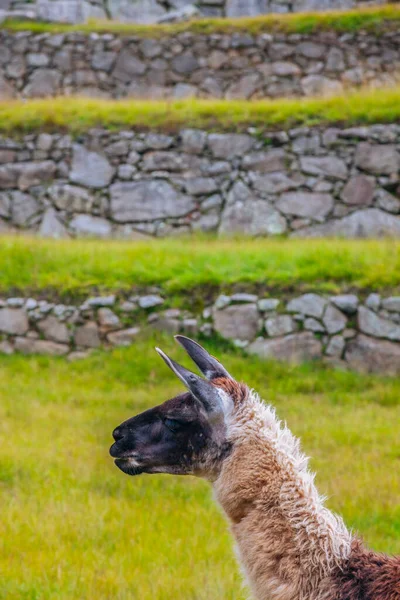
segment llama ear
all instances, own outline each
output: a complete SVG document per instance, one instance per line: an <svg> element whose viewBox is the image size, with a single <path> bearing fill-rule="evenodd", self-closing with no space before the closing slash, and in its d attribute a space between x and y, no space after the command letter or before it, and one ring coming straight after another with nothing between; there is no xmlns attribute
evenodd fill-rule
<svg viewBox="0 0 400 600"><path fill-rule="evenodd" d="M233 379L226 369L222 365L219 361L212 356L199 344L190 338L180 335L176 335L175 338L178 342L186 351L190 357L195 363L207 379L211 380L219 377L223 377Z"/></svg>
<svg viewBox="0 0 400 600"><path fill-rule="evenodd" d="M206 380L203 379L177 363L166 355L163 351L156 347L156 350L168 366L183 383L196 399L200 401L208 413L220 414L223 410L223 406L222 401L216 387Z"/></svg>

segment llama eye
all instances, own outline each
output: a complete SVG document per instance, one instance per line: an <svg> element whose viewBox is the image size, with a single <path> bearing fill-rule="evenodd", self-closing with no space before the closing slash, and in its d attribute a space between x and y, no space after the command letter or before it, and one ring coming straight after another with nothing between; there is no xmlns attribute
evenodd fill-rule
<svg viewBox="0 0 400 600"><path fill-rule="evenodd" d="M166 418L164 421L164 423L169 430L173 432L177 432L182 426L182 424L181 422L174 419Z"/></svg>

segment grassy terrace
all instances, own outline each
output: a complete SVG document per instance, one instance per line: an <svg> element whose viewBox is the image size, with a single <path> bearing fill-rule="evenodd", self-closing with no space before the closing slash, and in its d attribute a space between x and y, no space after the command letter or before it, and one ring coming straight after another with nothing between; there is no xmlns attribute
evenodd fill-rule
<svg viewBox="0 0 400 600"><path fill-rule="evenodd" d="M18 291L25 294L46 291L69 295L84 294L94 290L129 290L149 285L160 285L166 293L177 294L202 286L225 289L238 283L263 289L290 290L310 289L332 291L343 289L368 289L393 290L400 287L400 241L293 240L237 239L216 240L211 238L170 239L146 242L96 241L53 241L16 237L0 237L0 292Z"/></svg>
<svg viewBox="0 0 400 600"><path fill-rule="evenodd" d="M133 347L107 354L97 353L80 363L70 364L60 359L13 356L0 359L0 508L0 600L154 600L207 600L211 599L242 600L248 597L242 587L225 521L214 504L208 485L199 480L159 475L129 478L116 469L108 453L113 428L126 418L182 391L181 385L153 351L156 344L185 363L185 354L168 338L139 340ZM348 525L357 530L374 549L400 554L400 497L398 435L400 380L359 375L309 366L291 367L263 362L237 353L225 353L208 342L208 346L238 378L257 388L263 397L277 407L278 413L302 440L305 452L312 457L311 468L317 471L317 485L328 497L328 506L342 514Z"/></svg>
<svg viewBox="0 0 400 600"><path fill-rule="evenodd" d="M68 131L75 135L83 133L92 127L102 127L112 130L124 129L172 131L190 127L221 131L246 131L250 126L259 130L286 129L296 126L340 125L347 126L362 124L391 123L400 122L400 87L382 90L365 90L335 97L322 98L264 100L254 101L200 100L193 99L177 101L126 100L103 100L84 98L52 98L41 100L0 102L0 132L15 136L21 133L45 131Z"/></svg>
<svg viewBox="0 0 400 600"><path fill-rule="evenodd" d="M83 33L102 32L111 32L123 35L133 35L141 37L160 37L173 35L184 32L190 32L200 34L227 33L242 33L256 35L265 32L309 33L328 30L343 32L355 32L361 30L384 32L391 28L396 28L400 21L400 7L395 4L379 7L375 7L345 11L336 11L320 13L303 13L287 15L266 15L253 18L221 19L201 19L183 23L168 25L155 25L147 26L109 21L94 21L76 26L48 23L32 23L13 21L6 21L0 26L11 31L24 31L28 30L40 33L52 33L78 31Z"/></svg>

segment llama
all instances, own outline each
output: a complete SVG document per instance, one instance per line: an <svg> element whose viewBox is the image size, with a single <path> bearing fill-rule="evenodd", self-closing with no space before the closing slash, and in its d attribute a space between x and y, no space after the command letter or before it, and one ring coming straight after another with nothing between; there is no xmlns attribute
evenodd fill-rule
<svg viewBox="0 0 400 600"><path fill-rule="evenodd" d="M157 352L189 391L124 422L113 431L115 442L109 451L117 466L126 474L163 473L198 476L210 480L216 497L227 517L238 549L238 553L252 593L257 600L400 600L400 557L390 557L367 550L345 526L342 520L327 509L314 484L314 478L308 469L307 459L300 451L299 443L286 426L278 420L273 408L261 402L256 393L243 384L236 382L221 364L196 342L183 336L175 336L205 377L196 375L174 361L157 348Z"/></svg>

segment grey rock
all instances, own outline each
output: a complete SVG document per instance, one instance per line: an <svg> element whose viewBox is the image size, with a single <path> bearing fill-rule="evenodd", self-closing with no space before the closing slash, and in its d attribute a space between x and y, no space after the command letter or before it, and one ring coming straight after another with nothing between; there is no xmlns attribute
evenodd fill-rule
<svg viewBox="0 0 400 600"><path fill-rule="evenodd" d="M18 182L18 186L21 191L26 191L30 188L49 181L53 178L57 167L53 161L42 161L40 162L32 162L20 163L18 166L19 173Z"/></svg>
<svg viewBox="0 0 400 600"><path fill-rule="evenodd" d="M127 329L121 330L114 332L108 333L107 338L108 342L115 346L122 346L122 347L131 345L139 333L141 328L137 327L132 327Z"/></svg>
<svg viewBox="0 0 400 600"><path fill-rule="evenodd" d="M394 196L385 190L381 189L376 193L377 202L378 206L384 210L396 214L400 214L400 199Z"/></svg>
<svg viewBox="0 0 400 600"><path fill-rule="evenodd" d="M138 301L140 308L146 309L153 308L160 305L164 303L164 299L160 296L158 295L154 295L150 294L152 295L141 296Z"/></svg>
<svg viewBox="0 0 400 600"><path fill-rule="evenodd" d="M341 194L341 198L346 204L351 205L367 206L372 203L375 189L374 180L363 175L358 175L351 178L344 187Z"/></svg>
<svg viewBox="0 0 400 600"><path fill-rule="evenodd" d="M230 339L250 340L254 339L259 329L259 316L256 304L240 304L236 305L231 305L221 310L214 310L213 314L214 318L214 328L222 337Z"/></svg>
<svg viewBox="0 0 400 600"><path fill-rule="evenodd" d="M51 200L58 209L67 211L68 212L90 212L93 204L93 196L89 191L82 187L65 183L54 183L48 190L48 194Z"/></svg>
<svg viewBox="0 0 400 600"><path fill-rule="evenodd" d="M324 218L332 210L334 203L332 196L330 194L322 193L294 192L288 192L282 194L276 205L279 210L284 213L301 217L307 217L315 219Z"/></svg>
<svg viewBox="0 0 400 600"><path fill-rule="evenodd" d="M392 321L383 318L379 316L374 312L360 305L358 312L358 327L361 332L378 338L386 338L390 340L400 341L400 325L396 325Z"/></svg>
<svg viewBox="0 0 400 600"><path fill-rule="evenodd" d="M100 346L100 339L97 324L90 321L77 328L75 332L74 339L76 346L80 347L84 347L95 348Z"/></svg>
<svg viewBox="0 0 400 600"><path fill-rule="evenodd" d="M68 233L66 229L59 219L55 210L50 206L45 212L42 219L39 229L39 235L43 237L48 237L57 239L67 237Z"/></svg>
<svg viewBox="0 0 400 600"><path fill-rule="evenodd" d="M110 187L111 203L111 215L116 222L144 221L170 217L178 217L189 213L196 207L193 198L176 191L172 185L166 181L154 179L149 181L145 180L135 182L119 183L114 184Z"/></svg>
<svg viewBox="0 0 400 600"><path fill-rule="evenodd" d="M2 76L0 74L0 100L9 100L14 98L16 94L16 92L10 81L6 79Z"/></svg>
<svg viewBox="0 0 400 600"><path fill-rule="evenodd" d="M294 63L287 61L278 61L271 64L273 74L282 77L295 76L301 74L301 69Z"/></svg>
<svg viewBox="0 0 400 600"><path fill-rule="evenodd" d="M129 49L123 49L118 56L112 75L117 79L125 83L129 83L136 77L145 73L146 69L146 64L142 61Z"/></svg>
<svg viewBox="0 0 400 600"><path fill-rule="evenodd" d="M24 298L16 297L12 297L14 298L8 298L6 302L7 306L14 308L22 308L24 305Z"/></svg>
<svg viewBox="0 0 400 600"><path fill-rule="evenodd" d="M327 304L327 300L319 295L312 293L308 293L296 298L295 298L288 302L287 307L288 312L299 313L320 319L322 316L324 311Z"/></svg>
<svg viewBox="0 0 400 600"><path fill-rule="evenodd" d="M157 23L166 13L165 9L155 0L109 0L108 6L112 19L125 22L134 22L142 24L150 24Z"/></svg>
<svg viewBox="0 0 400 600"><path fill-rule="evenodd" d="M330 304L326 309L325 313L323 317L323 322L325 327L327 331L330 335L335 334L341 331L345 328L347 324L347 320L343 313L339 309L334 306Z"/></svg>
<svg viewBox="0 0 400 600"><path fill-rule="evenodd" d="M231 302L236 303L252 303L257 302L258 298L255 294L245 293L238 292L240 293L238 293L233 294L230 298Z"/></svg>
<svg viewBox="0 0 400 600"><path fill-rule="evenodd" d="M185 185L186 191L190 194L195 196L200 195L210 194L218 190L218 186L215 180L211 178L205 177L196 177L198 178L189 179L185 181Z"/></svg>
<svg viewBox="0 0 400 600"><path fill-rule="evenodd" d="M400 345L392 342L379 340L360 334L356 338L348 342L345 354L345 359L349 364L351 368L361 372L369 372L391 374L396 374L400 373Z"/></svg>
<svg viewBox="0 0 400 600"><path fill-rule="evenodd" d="M320 225L309 227L297 232L293 235L297 237L313 237L336 236L352 238L372 238L389 236L390 237L400 237L400 217L386 213L376 208L369 208L364 210L360 210L342 218Z"/></svg>
<svg viewBox="0 0 400 600"><path fill-rule="evenodd" d="M337 179L346 180L347 176L347 168L345 162L341 159L334 156L314 157L305 156L300 158L300 165L303 172L314 175L321 175Z"/></svg>
<svg viewBox="0 0 400 600"><path fill-rule="evenodd" d="M198 68L198 60L195 56L191 51L185 51L185 52L173 58L171 62L172 69L178 73L182 75L186 75L190 74Z"/></svg>
<svg viewBox="0 0 400 600"><path fill-rule="evenodd" d="M223 294L221 294L216 300L214 304L214 308L218 310L222 309L229 305L231 302L231 297Z"/></svg>
<svg viewBox="0 0 400 600"><path fill-rule="evenodd" d="M266 13L268 12L267 8L267 4L266 0L227 0L225 9L227 18L228 17L255 16Z"/></svg>
<svg viewBox="0 0 400 600"><path fill-rule="evenodd" d="M166 332L172 335L179 333L181 328L181 324L180 320L175 318L163 316L158 316L158 318L151 321L151 326L157 330Z"/></svg>
<svg viewBox="0 0 400 600"><path fill-rule="evenodd" d="M9 218L10 216L10 197L5 193L0 193L0 217Z"/></svg>
<svg viewBox="0 0 400 600"><path fill-rule="evenodd" d="M253 186L257 191L264 192L268 194L275 194L283 192L300 187L302 181L297 181L288 177L285 173L275 172L277 173L273 173L264 175L254 178Z"/></svg>
<svg viewBox="0 0 400 600"><path fill-rule="evenodd" d="M64 343L69 343L70 339L70 334L68 329L65 323L59 321L56 317L52 315L48 315L44 320L38 322L37 326L39 330L44 336L47 339L55 342Z"/></svg>
<svg viewBox="0 0 400 600"><path fill-rule="evenodd" d="M88 299L87 304L88 306L97 308L100 307L109 307L114 305L116 301L116 299L115 295L110 295L108 296L104 296L92 297Z"/></svg>
<svg viewBox="0 0 400 600"><path fill-rule="evenodd" d="M286 152L282 149L274 149L267 151L261 151L248 154L245 154L242 161L243 168L250 170L257 171L261 173L270 173L278 171L284 171L286 167L287 157Z"/></svg>
<svg viewBox="0 0 400 600"><path fill-rule="evenodd" d="M153 132L146 135L144 142L147 147L154 150L164 150L170 148L174 141L174 137L167 135Z"/></svg>
<svg viewBox="0 0 400 600"><path fill-rule="evenodd" d="M98 322L102 330L108 331L118 329L121 325L120 321L117 315L109 308L104 307L99 309L97 313Z"/></svg>
<svg viewBox="0 0 400 600"><path fill-rule="evenodd" d="M187 335L195 335L198 333L199 327L198 320L195 318L184 318L182 322L182 331Z"/></svg>
<svg viewBox="0 0 400 600"><path fill-rule="evenodd" d="M231 84L226 92L225 97L228 99L250 99L260 86L260 76L257 74L250 74L242 77L236 82Z"/></svg>
<svg viewBox="0 0 400 600"><path fill-rule="evenodd" d="M325 350L325 355L332 356L340 358L342 357L346 342L344 338L339 335L334 335L329 341Z"/></svg>
<svg viewBox="0 0 400 600"><path fill-rule="evenodd" d="M381 305L381 297L379 294L375 293L370 293L365 302L365 305L372 310L377 311L378 311Z"/></svg>
<svg viewBox="0 0 400 600"><path fill-rule="evenodd" d="M11 199L11 219L14 225L25 226L29 224L31 220L40 210L40 206L37 200L33 196L17 191L10 193Z"/></svg>
<svg viewBox="0 0 400 600"><path fill-rule="evenodd" d="M320 75L314 75L312 74L302 78L301 83L303 91L306 96L326 96L340 94L343 90L343 86L338 80L330 79L324 76Z"/></svg>
<svg viewBox="0 0 400 600"><path fill-rule="evenodd" d="M328 53L326 61L326 70L330 71L342 72L345 68L345 64L343 51L339 48L335 47L331 47Z"/></svg>
<svg viewBox="0 0 400 600"><path fill-rule="evenodd" d="M294 363L313 360L321 357L322 353L322 343L310 332L303 332L289 335L282 338L270 339L258 339L247 347L248 353L257 355L262 358L269 359L275 359L281 361L296 362Z"/></svg>
<svg viewBox="0 0 400 600"><path fill-rule="evenodd" d="M392 296L382 300L382 307L386 310L396 312L400 312L400 296Z"/></svg>
<svg viewBox="0 0 400 600"><path fill-rule="evenodd" d="M43 98L56 95L60 90L61 74L56 70L45 68L41 68L33 71L29 79L28 85L24 89L24 95L28 97L43 97Z"/></svg>
<svg viewBox="0 0 400 600"><path fill-rule="evenodd" d="M27 315L25 311L21 309L9 308L0 308L0 332L12 335L21 335L27 332L29 325Z"/></svg>
<svg viewBox="0 0 400 600"><path fill-rule="evenodd" d="M79 214L72 219L69 225L72 231L78 236L108 237L111 235L112 229L111 224L106 219L84 214Z"/></svg>
<svg viewBox="0 0 400 600"><path fill-rule="evenodd" d="M86 358L90 355L90 351L73 351L68 354L67 359L70 362L72 362L85 359Z"/></svg>
<svg viewBox="0 0 400 600"><path fill-rule="evenodd" d="M208 144L214 157L218 158L229 159L233 158L237 156L242 156L250 150L254 143L254 141L250 136L243 134L210 134L208 137Z"/></svg>
<svg viewBox="0 0 400 600"><path fill-rule="evenodd" d="M376 174L391 174L398 173L400 166L400 155L396 148L396 146L388 144L371 144L367 142L361 142L357 147L354 160L357 167L368 172Z"/></svg>
<svg viewBox="0 0 400 600"><path fill-rule="evenodd" d="M68 345L45 340L33 339L22 337L16 337L15 339L14 346L15 350L24 354L37 354L44 355L61 356L67 354L69 350L69 346Z"/></svg>
<svg viewBox="0 0 400 600"><path fill-rule="evenodd" d="M264 299L260 299L258 302L258 309L262 312L269 312L275 310L278 306L280 302L278 299L266 298Z"/></svg>
<svg viewBox="0 0 400 600"><path fill-rule="evenodd" d="M207 134L200 130L190 129L182 130L180 134L182 142L182 147L184 151L190 154L197 154L201 152L204 148L207 138Z"/></svg>
<svg viewBox="0 0 400 600"><path fill-rule="evenodd" d="M114 169L103 155L96 152L90 151L81 144L73 144L73 150L72 163L70 175L70 181L74 183L82 185L89 188L100 189L106 186L110 183L114 173Z"/></svg>
<svg viewBox="0 0 400 600"><path fill-rule="evenodd" d="M114 64L116 57L115 53L111 51L98 51L93 54L91 65L93 69L98 70L109 72L112 68Z"/></svg>
<svg viewBox="0 0 400 600"><path fill-rule="evenodd" d="M344 294L340 295L334 296L330 298L331 302L336 306L343 312L349 315L354 315L357 311L359 300L357 296L353 294Z"/></svg>
<svg viewBox="0 0 400 600"><path fill-rule="evenodd" d="M315 333L325 333L325 328L321 323L321 322L316 319L312 317L307 317L304 321L304 328Z"/></svg>
<svg viewBox="0 0 400 600"><path fill-rule="evenodd" d="M6 340L2 340L4 341L0 341L0 354L10 355L13 354L14 350L12 345Z"/></svg>
<svg viewBox="0 0 400 600"><path fill-rule="evenodd" d="M267 332L270 337L276 337L285 335L293 332L295 329L294 323L292 319L289 315L276 315L268 318L265 322L265 328Z"/></svg>

